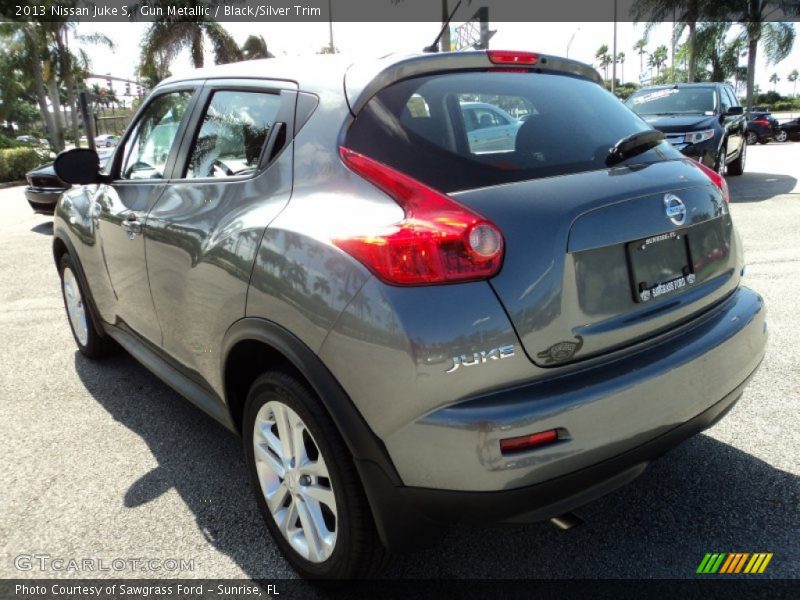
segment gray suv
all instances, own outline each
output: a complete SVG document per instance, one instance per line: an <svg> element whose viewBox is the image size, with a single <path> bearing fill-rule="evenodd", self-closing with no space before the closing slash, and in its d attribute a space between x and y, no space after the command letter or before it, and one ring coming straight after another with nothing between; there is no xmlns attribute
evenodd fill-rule
<svg viewBox="0 0 800 600"><path fill-rule="evenodd" d="M207 413L241 435L253 487L275 542L301 575L312 578L366 577L381 568L390 553L436 539L445 524L534 521L561 515L633 480L660 454L716 422L733 406L763 357L767 337L763 299L739 283L744 269L742 247L729 214L727 185L718 173L685 157L606 90L594 69L570 60L524 52L476 51L350 62L338 56L256 61L206 69L159 84L139 111L106 167L86 148L61 153L54 166L61 180L75 184L56 206L53 249L71 329L81 353L94 359L121 347ZM477 102L491 104L510 114L527 114L507 148L480 152L471 147L462 106Z"/></svg>

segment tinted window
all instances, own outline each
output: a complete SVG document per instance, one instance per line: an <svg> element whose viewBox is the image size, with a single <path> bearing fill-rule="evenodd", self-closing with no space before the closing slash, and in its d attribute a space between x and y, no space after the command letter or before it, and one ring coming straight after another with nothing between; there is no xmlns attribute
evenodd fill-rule
<svg viewBox="0 0 800 600"><path fill-rule="evenodd" d="M732 105L730 97L727 92L726 88L719 88L720 99L721 109L721 113L725 114Z"/></svg>
<svg viewBox="0 0 800 600"><path fill-rule="evenodd" d="M609 148L624 136L651 128L597 83L564 75L533 73L470 72L428 76L404 80L381 90L361 111L348 132L345 144L350 148L390 165L440 190L448 192L529 179L605 168ZM474 138L473 134L482 132L477 121L478 108L466 102L480 102L500 109L482 107L506 120L502 138ZM635 162L660 160L657 151L672 154L667 143L629 160ZM411 98L419 106L424 100L425 112L408 110Z"/></svg>
<svg viewBox="0 0 800 600"><path fill-rule="evenodd" d="M730 102L730 106L739 106L739 103L732 89L728 87L724 87L726 88L723 88L725 92L728 96Z"/></svg>
<svg viewBox="0 0 800 600"><path fill-rule="evenodd" d="M178 129L192 95L192 91L182 91L160 95L152 100L134 127L124 147L120 175L121 179L156 179L164 177L164 169Z"/></svg>
<svg viewBox="0 0 800 600"><path fill-rule="evenodd" d="M639 114L644 115L673 114L714 114L717 106L717 100L714 88L708 87L693 87L689 88L670 88L643 90L635 93L628 98L625 104Z"/></svg>
<svg viewBox="0 0 800 600"><path fill-rule="evenodd" d="M198 133L193 144L185 176L189 178L208 177L226 177L246 175L255 171L264 145L280 105L280 95L261 92L235 91L220 91L214 93L207 107Z"/></svg>

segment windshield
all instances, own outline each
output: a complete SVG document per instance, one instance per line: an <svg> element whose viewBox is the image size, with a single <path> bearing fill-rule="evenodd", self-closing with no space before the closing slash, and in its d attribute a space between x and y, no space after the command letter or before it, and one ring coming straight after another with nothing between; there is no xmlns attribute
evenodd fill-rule
<svg viewBox="0 0 800 600"><path fill-rule="evenodd" d="M359 114L347 134L346 144L349 148L389 165L441 191L450 192L525 180L607 168L609 149L621 139L634 133L651 130L649 126L597 83L562 75L541 73L463 72L432 75L403 80L379 91ZM636 162L652 162L672 156L672 147L665 143L636 157Z"/></svg>
<svg viewBox="0 0 800 600"><path fill-rule="evenodd" d="M711 115L715 113L716 105L716 95L713 88L708 87L694 88L670 88L654 90L643 90L634 94L626 101L626 105L641 115L684 114L704 114Z"/></svg>

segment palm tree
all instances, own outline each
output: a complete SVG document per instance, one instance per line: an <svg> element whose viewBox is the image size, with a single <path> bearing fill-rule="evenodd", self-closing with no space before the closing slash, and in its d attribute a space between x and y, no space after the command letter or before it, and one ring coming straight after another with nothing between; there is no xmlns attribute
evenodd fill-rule
<svg viewBox="0 0 800 600"><path fill-rule="evenodd" d="M736 77L740 57L744 48L744 40L740 37L728 41L728 35L732 25L728 22L717 21L700 24L697 31L696 48L696 56L698 75L710 65L711 69L710 76L710 81L723 81Z"/></svg>
<svg viewBox="0 0 800 600"><path fill-rule="evenodd" d="M796 99L796 88L798 76L798 69L794 69L787 75L787 80L793 84L793 98Z"/></svg>
<svg viewBox="0 0 800 600"><path fill-rule="evenodd" d="M624 75L624 65L626 57L625 52L619 52L616 59L617 63L619 63L621 68L621 72L620 83L624 83L625 80Z"/></svg>
<svg viewBox="0 0 800 600"><path fill-rule="evenodd" d="M656 69L657 76L661 74L661 69L666 63L668 54L668 50L666 45L662 45L658 46L654 52L650 55L648 64Z"/></svg>
<svg viewBox="0 0 800 600"><path fill-rule="evenodd" d="M643 57L647 52L646 48L647 42L647 38L641 38L634 44L633 49L636 50L640 58L640 73L643 73L644 69L643 68Z"/></svg>
<svg viewBox="0 0 800 600"><path fill-rule="evenodd" d="M165 19L154 22L146 32L142 43L141 70L154 72L156 62L168 65L182 49L188 48L194 68L203 68L205 60L203 46L207 38L211 43L216 65L241 60L243 54L233 39L219 23L199 18L193 21L176 21Z"/></svg>
<svg viewBox="0 0 800 600"><path fill-rule="evenodd" d="M595 58L599 61L599 66L604 69L604 79L608 79L608 66L611 62L611 58L608 51L608 45L604 44L599 47L596 53Z"/></svg>
<svg viewBox="0 0 800 600"><path fill-rule="evenodd" d="M785 2L781 0L720 0L720 9L729 14L729 20L740 23L747 41L747 82L746 105L752 106L755 93L755 81L758 47L763 41L763 48L766 54L768 64L776 64L788 56L792 49L795 39L795 31L792 23L784 22L773 22L767 21L775 11L782 10L787 18L800 15L800 6L795 2Z"/></svg>
<svg viewBox="0 0 800 600"><path fill-rule="evenodd" d="M248 60L268 58L274 58L273 54L269 52L266 41L264 40L263 36L250 35L241 47L241 52L243 60Z"/></svg>
<svg viewBox="0 0 800 600"><path fill-rule="evenodd" d="M709 9L715 0L636 0L633 9L633 15L635 22L648 21L644 32L648 33L654 25L668 21L675 21L675 26L673 32L673 47L684 31L688 27L688 80L691 82L695 81L696 64L695 45L697 24Z"/></svg>
<svg viewBox="0 0 800 600"><path fill-rule="evenodd" d="M0 24L0 36L24 66L24 71L32 76L30 83L35 92L36 99L47 131L47 136L53 149L60 152L64 147L63 127L60 112L56 112L56 106L52 112L47 104L51 92L48 88L48 81L55 70L48 47L48 41L45 28L47 24L34 22L25 23L8 23Z"/></svg>
<svg viewBox="0 0 800 600"><path fill-rule="evenodd" d="M776 91L777 85L777 84L780 80L780 78L777 73L773 73L770 77L769 80L773 85L773 90Z"/></svg>

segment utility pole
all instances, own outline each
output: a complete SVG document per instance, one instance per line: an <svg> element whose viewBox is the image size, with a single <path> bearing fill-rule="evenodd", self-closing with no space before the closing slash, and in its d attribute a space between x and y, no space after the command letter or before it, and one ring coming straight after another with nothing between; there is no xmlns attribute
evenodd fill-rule
<svg viewBox="0 0 800 600"><path fill-rule="evenodd" d="M335 53L335 50L333 34L333 27L332 0L328 0L329 18L329 39L330 53L333 54Z"/></svg>

